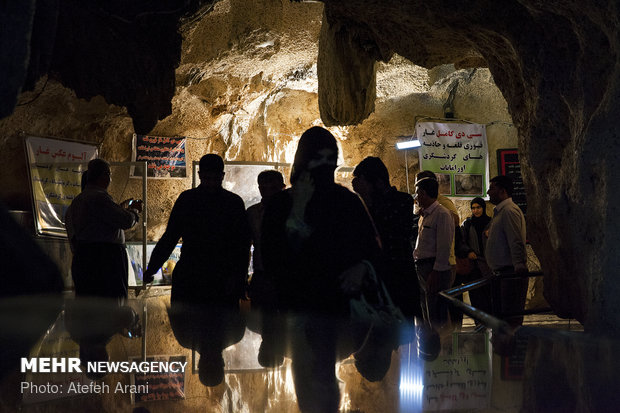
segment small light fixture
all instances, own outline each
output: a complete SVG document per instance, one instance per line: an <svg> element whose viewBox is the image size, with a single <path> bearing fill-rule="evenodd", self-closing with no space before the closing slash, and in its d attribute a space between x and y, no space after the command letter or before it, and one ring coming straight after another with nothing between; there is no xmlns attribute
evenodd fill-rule
<svg viewBox="0 0 620 413"><path fill-rule="evenodd" d="M397 142L395 146L397 150L404 150L405 160L405 171L407 187L407 192L410 193L409 178L409 170L408 159L407 155L408 151L405 149L410 149L420 147L421 145L420 141L414 136L407 136L403 135L397 137L402 139L406 138L410 140Z"/></svg>
<svg viewBox="0 0 620 413"><path fill-rule="evenodd" d="M419 147L422 145L418 139L414 139L414 140L399 142L396 143L396 149L400 150L405 149L409 149Z"/></svg>

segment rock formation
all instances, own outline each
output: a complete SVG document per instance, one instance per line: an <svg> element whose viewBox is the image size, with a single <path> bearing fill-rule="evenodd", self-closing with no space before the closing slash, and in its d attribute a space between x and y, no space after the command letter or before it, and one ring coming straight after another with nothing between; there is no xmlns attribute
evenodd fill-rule
<svg viewBox="0 0 620 413"><path fill-rule="evenodd" d="M362 33L367 50L386 48L422 66L430 67L443 63L454 63L458 66L479 65L483 60L507 101L510 113L519 132L519 146L528 199L528 233L541 260L545 274L545 295L559 316L578 318L589 331L620 335L620 286L615 277L620 258L611 252L619 240L620 218L616 212L619 185L617 168L612 167L617 134L611 126L618 104L617 57L618 35L617 2L611 1L585 7L583 2L542 3L533 1L483 2L468 3L445 1L408 2L359 0L345 2L325 1L326 24L365 28ZM322 113L329 113L333 122L347 123L352 115L342 107L358 107L357 98L350 99L358 90L341 92L338 104L320 108ZM357 71L347 67L347 73L365 73L369 62L363 62ZM320 97L321 104L330 104L331 100ZM333 59L330 65L337 66L340 59ZM329 31L322 30L322 36L330 35ZM319 89L319 93L328 94L332 92Z"/></svg>
<svg viewBox="0 0 620 413"><path fill-rule="evenodd" d="M398 187L406 189L406 174L418 171L414 154L405 172L403 155L390 149L399 136L411 135L416 116L444 116L443 107L452 88L456 88L455 116L482 123L499 122L489 129L489 141L518 144L528 200L528 234L545 272L545 296L558 316L578 319L589 332L617 338L620 334L620 256L615 252L620 242L620 171L615 165L620 142L614 122L620 109L619 1L549 1L519 0L466 2L447 0L412 1L378 0L291 2L284 0L169 1L101 2L27 0L0 6L0 95L1 159L6 170L21 171L24 165L14 154L20 152L19 132L102 143L102 155L112 160L128 160L131 133L194 137L187 146L193 160L206 151L218 152L230 160L281 161L289 159L301 131L314 124L333 125L344 154L343 163L354 165L367 155L383 156ZM153 182L152 228L150 236L157 239L176 195L191 184L187 180L171 183ZM28 208L26 175L3 172L2 198L15 207Z"/></svg>

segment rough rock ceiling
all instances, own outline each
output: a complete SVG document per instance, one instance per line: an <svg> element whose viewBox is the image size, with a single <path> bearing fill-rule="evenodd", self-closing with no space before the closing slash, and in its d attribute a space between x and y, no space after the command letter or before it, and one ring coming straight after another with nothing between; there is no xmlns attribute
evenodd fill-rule
<svg viewBox="0 0 620 413"><path fill-rule="evenodd" d="M196 0L177 1L173 0L104 1L54 0L27 0L7 3L0 10L3 29L2 56L16 56L16 60L4 61L2 74L12 81L2 90L4 99L0 111L2 118L11 113L17 96L22 89L29 91L40 77L47 74L75 91L78 97L88 99L101 94L108 102L127 107L137 131L148 131L162 118L170 113L175 84L175 68L179 65L182 38L179 32L179 25L210 9L216 1Z"/></svg>
<svg viewBox="0 0 620 413"><path fill-rule="evenodd" d="M619 303L617 298L620 288L610 275L618 270L620 258L608 253L619 238L620 218L612 205L618 201L618 170L607 165L613 164L611 152L602 153L594 148L606 145L616 148L617 133L609 129L618 107L618 1L502 1L418 1L414 2L358 0L344 2L325 0L325 22L335 30L321 32L329 35L327 41L337 44L347 43L338 34L338 27L359 27L362 35L352 37L355 47L371 51L357 63L359 71L347 66L347 73L366 73L374 61L394 51L421 66L430 67L441 63L476 64L483 58L509 105L509 110L519 131L521 161L528 195L529 233L545 269L545 295L558 314L582 320L588 330L620 335ZM344 103L361 90L372 90L367 79L351 76L342 83L346 88L319 88L322 116L332 123L353 122L350 107L355 107L357 116L363 119L373 96L368 96L362 106L356 98L349 106ZM319 80L336 81L343 66L334 58L327 64L319 65ZM593 199L597 206L591 209Z"/></svg>

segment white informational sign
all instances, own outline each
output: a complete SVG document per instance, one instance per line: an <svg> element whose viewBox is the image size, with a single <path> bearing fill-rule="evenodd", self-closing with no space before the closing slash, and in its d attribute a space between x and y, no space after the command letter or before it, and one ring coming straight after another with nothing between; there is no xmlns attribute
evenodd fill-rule
<svg viewBox="0 0 620 413"><path fill-rule="evenodd" d="M66 236L66 231L64 225L64 215L73 198L81 192L81 175L89 161L97 157L97 147L93 145L46 138L28 137L25 140L27 162L28 160L34 208L35 223L37 234L41 235Z"/></svg>
<svg viewBox="0 0 620 413"><path fill-rule="evenodd" d="M419 122L416 126L416 135L421 145L418 151L420 159L420 170L430 170L436 174L440 185L439 192L447 196L471 198L486 195L488 177L488 148L485 125L477 124L453 123Z"/></svg>
<svg viewBox="0 0 620 413"><path fill-rule="evenodd" d="M440 355L435 361L424 363L424 387L422 403L423 411L432 410L478 409L488 407L490 399L492 380L492 371L488 336L484 333L454 333L453 339L452 355Z"/></svg>
<svg viewBox="0 0 620 413"><path fill-rule="evenodd" d="M400 376L400 406L402 412L463 411L485 410L489 407L492 388L492 367L488 333L459 333L452 334L451 340L442 338L442 347L439 355L434 361L424 361L418 358L415 342L400 347L399 352L401 357Z"/></svg>

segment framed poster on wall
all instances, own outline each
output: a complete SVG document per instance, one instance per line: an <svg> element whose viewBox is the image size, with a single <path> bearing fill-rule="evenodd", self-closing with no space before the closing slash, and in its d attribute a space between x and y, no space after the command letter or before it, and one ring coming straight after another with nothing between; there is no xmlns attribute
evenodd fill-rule
<svg viewBox="0 0 620 413"><path fill-rule="evenodd" d="M97 157L98 149L95 145L63 140L28 136L24 140L33 202L33 212L36 234L52 236L66 237L66 231L64 225L64 214L75 196L79 194L81 190L80 186L82 171L86 169L87 163Z"/></svg>
<svg viewBox="0 0 620 413"><path fill-rule="evenodd" d="M147 174L148 178L166 179L175 178L184 178L187 176L186 165L186 137L163 137L142 135L134 134L132 141L132 160L138 162L147 162ZM141 169L132 167L131 172L131 177L140 177L144 173Z"/></svg>
<svg viewBox="0 0 620 413"><path fill-rule="evenodd" d="M524 214L526 214L527 206L525 191L521 170L518 151L515 147L508 149L498 149L497 152L498 174L503 175L510 176L513 181L514 188L512 196L514 202L520 207Z"/></svg>
<svg viewBox="0 0 620 413"><path fill-rule="evenodd" d="M420 143L418 151L420 159L420 170L430 170L436 174L439 184L439 192L444 195L453 197L470 198L481 196L486 196L488 177L488 148L485 125L469 123L452 123L418 122L415 128L417 137Z"/></svg>

